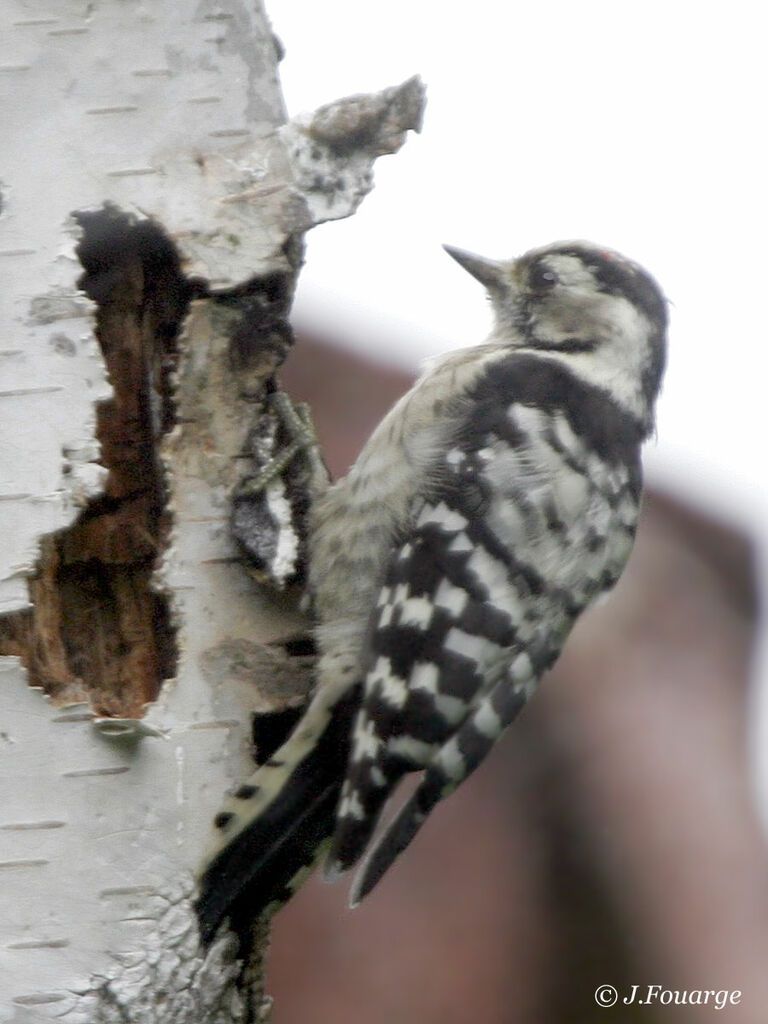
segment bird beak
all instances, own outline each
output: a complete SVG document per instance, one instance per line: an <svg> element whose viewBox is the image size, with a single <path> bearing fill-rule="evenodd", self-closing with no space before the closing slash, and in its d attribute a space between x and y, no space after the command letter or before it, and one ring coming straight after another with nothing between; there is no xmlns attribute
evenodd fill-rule
<svg viewBox="0 0 768 1024"><path fill-rule="evenodd" d="M499 289L504 287L503 270L502 265L496 261L490 260L448 245L443 245L444 250L470 274L488 289Z"/></svg>

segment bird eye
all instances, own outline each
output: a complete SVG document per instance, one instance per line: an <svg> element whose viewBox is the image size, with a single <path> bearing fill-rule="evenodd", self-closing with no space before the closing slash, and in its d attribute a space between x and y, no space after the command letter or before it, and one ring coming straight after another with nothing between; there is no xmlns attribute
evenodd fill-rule
<svg viewBox="0 0 768 1024"><path fill-rule="evenodd" d="M546 291L554 286L558 281L558 276L547 264L543 263L533 265L529 275L529 283L532 288L536 290Z"/></svg>

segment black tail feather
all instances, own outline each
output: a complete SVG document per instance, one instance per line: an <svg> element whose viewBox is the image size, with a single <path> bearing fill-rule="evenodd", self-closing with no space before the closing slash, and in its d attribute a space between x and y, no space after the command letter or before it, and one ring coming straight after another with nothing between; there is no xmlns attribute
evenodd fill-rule
<svg viewBox="0 0 768 1024"><path fill-rule="evenodd" d="M297 765L279 794L250 825L237 834L209 865L201 879L199 896L195 904L202 940L207 945L213 940L224 918L229 917L232 930L240 933L272 903L285 903L293 893L290 883L299 871L315 861L320 844L332 834L339 795L347 763L352 718L358 706L359 696L357 687L335 707L327 728L307 756Z"/></svg>
<svg viewBox="0 0 768 1024"><path fill-rule="evenodd" d="M416 835L432 809L440 800L444 779L427 772L415 791L384 830L365 858L355 878L350 895L350 906L355 907L368 895L399 856L409 845Z"/></svg>

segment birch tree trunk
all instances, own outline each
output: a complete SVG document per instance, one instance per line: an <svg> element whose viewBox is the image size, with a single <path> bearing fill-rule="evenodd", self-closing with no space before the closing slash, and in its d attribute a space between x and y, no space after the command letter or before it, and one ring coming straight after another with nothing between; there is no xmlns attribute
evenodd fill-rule
<svg viewBox="0 0 768 1024"><path fill-rule="evenodd" d="M260 5L239 0L155 0L146 6L115 0L53 0L43 12L32 0L3 0L0 36L0 82L4 123L0 158L1 374L0 522L0 1020L11 1022L223 1022L265 1019L258 940L243 962L226 936L202 952L191 902L211 819L228 785L251 771L251 715L301 704L312 674L291 638L306 628L290 586L280 595L256 583L230 530L232 492L247 474L264 391L291 343L287 317L306 230L322 220L349 215L369 189L374 158L399 148L407 130L418 128L424 93L417 79L374 96L352 97L287 124L276 73L279 48ZM275 560L288 580L297 554L289 494L277 483L270 493Z"/></svg>

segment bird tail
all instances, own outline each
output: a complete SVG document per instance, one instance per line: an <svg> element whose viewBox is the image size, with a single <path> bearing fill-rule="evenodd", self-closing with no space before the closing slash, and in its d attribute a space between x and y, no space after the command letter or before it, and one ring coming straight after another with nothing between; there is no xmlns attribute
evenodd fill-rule
<svg viewBox="0 0 768 1024"><path fill-rule="evenodd" d="M332 844L324 869L324 875L327 881L334 881L352 867L362 855L376 827L385 804L397 783L409 767L403 759L382 757L376 765L351 763L340 796Z"/></svg>
<svg viewBox="0 0 768 1024"><path fill-rule="evenodd" d="M346 767L352 718L359 703L359 685L340 696L327 693L319 693L288 739L230 799L216 819L220 839L201 876L196 909L203 943L210 944L224 918L229 917L231 930L239 932L258 915L286 903L315 866L333 832L337 805Z"/></svg>
<svg viewBox="0 0 768 1024"><path fill-rule="evenodd" d="M438 773L428 771L416 790L385 829L363 859L362 864L354 879L350 893L349 906L355 908L372 890L396 859L408 846L414 838L430 812L443 796L446 780Z"/></svg>

